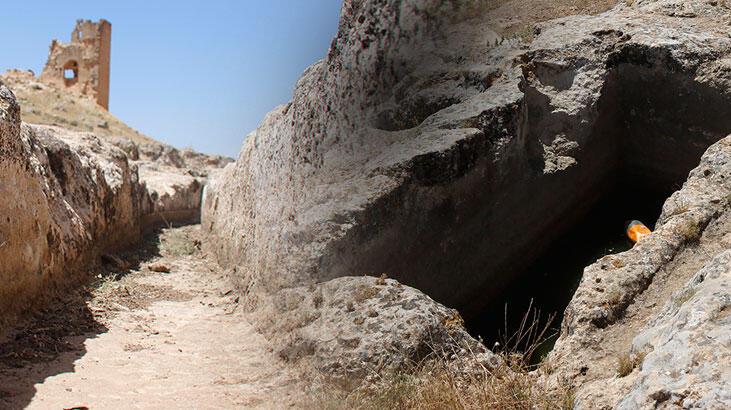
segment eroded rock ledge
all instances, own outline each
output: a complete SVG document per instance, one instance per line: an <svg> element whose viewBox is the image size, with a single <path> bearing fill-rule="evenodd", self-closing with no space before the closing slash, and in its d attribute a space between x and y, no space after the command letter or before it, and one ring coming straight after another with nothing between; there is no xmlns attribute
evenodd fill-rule
<svg viewBox="0 0 731 410"><path fill-rule="evenodd" d="M21 123L20 109L11 90L0 83L0 194L3 199L0 206L0 322L12 322L18 314L29 311L60 292L85 280L88 269L98 264L100 255L121 250L138 242L143 232L156 224L188 221L199 219L200 200L204 177L191 175L184 169L151 170L152 165L130 160L124 151L90 133L77 133L62 128Z"/></svg>

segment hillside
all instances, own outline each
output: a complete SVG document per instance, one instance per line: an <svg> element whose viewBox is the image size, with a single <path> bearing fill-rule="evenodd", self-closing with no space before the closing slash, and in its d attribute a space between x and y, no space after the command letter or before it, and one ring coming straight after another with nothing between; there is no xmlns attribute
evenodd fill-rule
<svg viewBox="0 0 731 410"><path fill-rule="evenodd" d="M0 81L7 85L14 93L21 108L21 118L24 123L55 126L77 132L88 132L109 142L125 151L132 161L140 161L145 163L145 168L158 168L162 166L191 169L196 175L206 176L210 169L219 168L232 161L229 157L204 154L188 149L181 150L158 141L134 129L97 104L93 99L69 89L60 88L56 85L43 82L36 78L31 71L10 70L0 76Z"/></svg>
<svg viewBox="0 0 731 410"><path fill-rule="evenodd" d="M22 118L24 122L36 124L60 126L73 131L86 132L92 132L101 137L125 137L137 143L144 143L155 142L155 140L130 127L112 114L98 105L90 98L65 89L61 89L54 85L41 82L28 71L11 70L1 75L0 79L13 90L20 105Z"/></svg>

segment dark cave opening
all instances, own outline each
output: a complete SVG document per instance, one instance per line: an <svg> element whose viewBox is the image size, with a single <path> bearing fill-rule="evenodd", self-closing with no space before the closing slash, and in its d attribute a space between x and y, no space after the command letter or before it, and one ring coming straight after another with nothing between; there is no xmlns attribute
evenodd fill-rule
<svg viewBox="0 0 731 410"><path fill-rule="evenodd" d="M616 179L606 194L595 203L585 205L585 216L564 232L527 268L517 275L514 281L479 314L472 317L466 323L471 334L482 338L487 347L493 347L497 341L504 347L506 338L517 332L522 320L530 312L537 315L539 327L548 326L547 338L535 351L533 361L538 362L551 350L559 333L564 310L570 301L581 280L584 268L606 255L622 252L631 248L633 244L624 233L627 220L638 219L652 229L661 212L662 206L673 190L660 188L653 184L644 184L632 178Z"/></svg>
<svg viewBox="0 0 731 410"><path fill-rule="evenodd" d="M625 234L626 222L637 218L653 230L666 199L682 186L690 170L697 166L705 149L731 131L731 120L719 111L705 109L710 106L728 105L729 96L677 72L663 70L653 65L619 64L610 74L597 105L599 113L575 170L566 173L562 180L548 178L529 187L533 195L522 200L546 202L553 211L537 214L556 222L544 224L548 229L541 230L528 245L519 249L509 263L492 271L510 277L500 291L476 299L486 301L480 309L462 310L469 331L475 336L480 336L489 348L515 333L531 307L538 316L539 327L553 315L547 335L552 335L541 344L530 359L535 364L550 352L559 334L564 311L579 285L585 268L603 256L623 252L633 246ZM563 124L551 115L551 107L537 94L526 102L530 141L540 141L544 134L558 134ZM539 194L548 191L561 198L559 202L548 202ZM523 213L524 226L538 223L532 213ZM583 195L571 193L583 190ZM525 349L525 345L511 348ZM509 207L511 213L518 207Z"/></svg>

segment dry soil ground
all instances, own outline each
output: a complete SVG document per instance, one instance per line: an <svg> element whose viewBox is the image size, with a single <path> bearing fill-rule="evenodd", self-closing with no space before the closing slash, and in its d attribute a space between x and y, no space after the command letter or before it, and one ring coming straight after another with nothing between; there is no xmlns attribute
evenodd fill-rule
<svg viewBox="0 0 731 410"><path fill-rule="evenodd" d="M161 409L181 408L198 409L255 407L270 408L290 407L297 404L299 388L295 375L283 367L262 337L250 325L244 312L238 308L238 299L219 268L199 252L198 226L165 230L147 243L145 248L135 253L106 258L108 265L100 269L98 283L59 302L12 332L0 345L0 408L62 409L86 406L91 409L126 409L130 408ZM169 273L151 271L151 267L160 270L170 269Z"/></svg>

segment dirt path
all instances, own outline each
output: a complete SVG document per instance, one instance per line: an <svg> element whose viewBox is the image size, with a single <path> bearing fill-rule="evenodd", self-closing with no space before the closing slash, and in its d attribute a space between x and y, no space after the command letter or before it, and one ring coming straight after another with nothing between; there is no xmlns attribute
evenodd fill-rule
<svg viewBox="0 0 731 410"><path fill-rule="evenodd" d="M270 408L290 407L297 403L297 377L285 369L270 350L265 339L254 330L238 307L238 300L217 266L206 259L198 249L198 226L165 230L158 241L151 241L146 249L135 255L123 255L121 260L108 257L109 265L96 285L57 304L20 328L0 346L0 408L59 409L86 406L92 409L148 408L157 409L184 408L198 409L255 407ZM120 278L114 272L126 267L130 259L135 268L122 269L125 275ZM152 265L171 273L149 271Z"/></svg>

